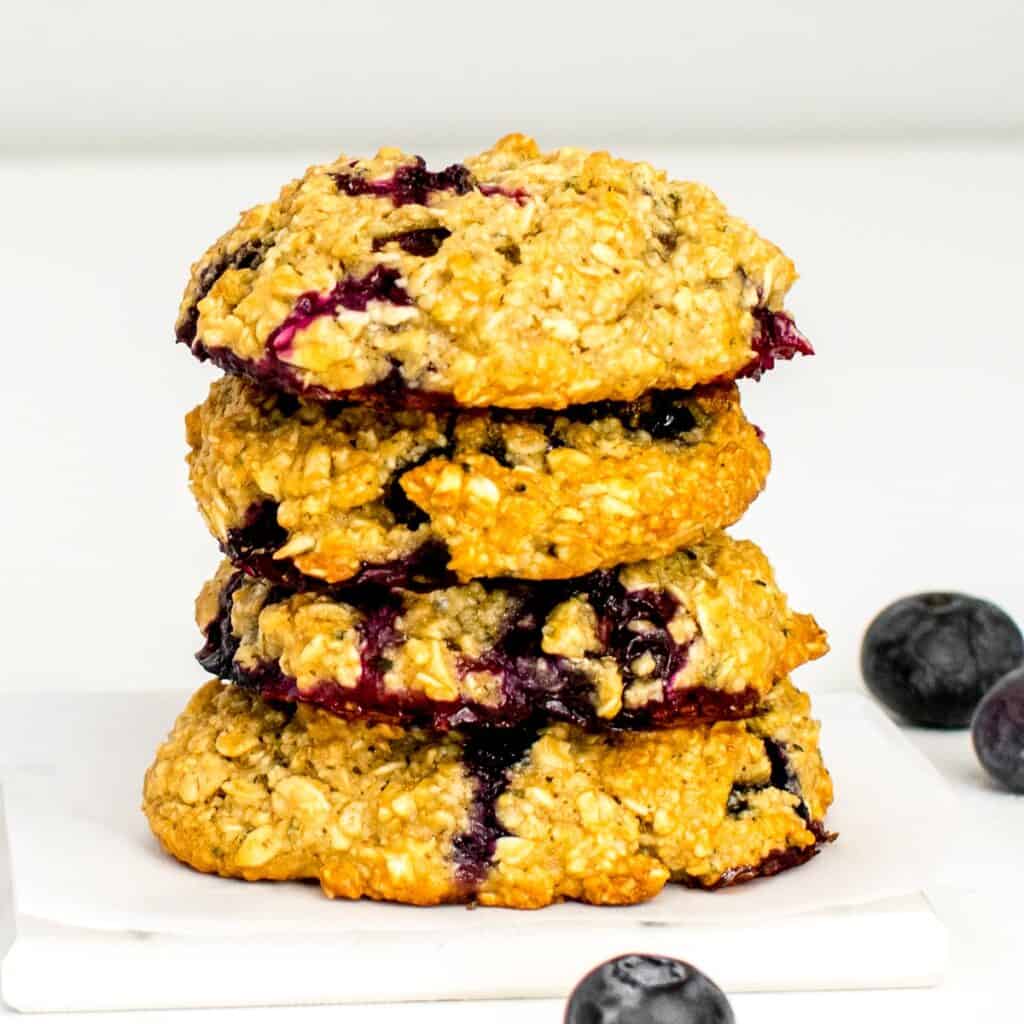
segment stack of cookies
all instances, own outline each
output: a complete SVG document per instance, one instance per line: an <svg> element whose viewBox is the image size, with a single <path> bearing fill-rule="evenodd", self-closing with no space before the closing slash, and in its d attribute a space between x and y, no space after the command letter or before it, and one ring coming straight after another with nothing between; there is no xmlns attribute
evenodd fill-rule
<svg viewBox="0 0 1024 1024"><path fill-rule="evenodd" d="M168 852L199 870L250 879L317 878L329 896L535 908L565 899L621 904L652 898L668 882L712 889L805 862L830 838L822 823L832 795L807 697L789 682L790 671L827 650L814 618L791 611L761 550L725 534L763 488L771 460L759 430L745 419L735 383L810 348L782 307L794 266L698 184L672 181L654 168L572 148L542 154L531 139L512 135L478 156L436 172L398 149L312 168L271 203L252 209L195 264L177 324L178 341L227 372L187 421L192 491L225 559L197 600L202 666L216 678L194 695L145 778L145 812Z"/></svg>

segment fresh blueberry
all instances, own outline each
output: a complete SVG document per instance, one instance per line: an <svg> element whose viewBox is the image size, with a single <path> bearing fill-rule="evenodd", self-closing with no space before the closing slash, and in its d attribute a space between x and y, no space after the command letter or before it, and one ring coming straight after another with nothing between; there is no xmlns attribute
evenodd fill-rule
<svg viewBox="0 0 1024 1024"><path fill-rule="evenodd" d="M861 648L861 668L867 688L889 709L912 724L944 728L966 727L981 698L1001 677L1024 661L1024 640L1018 627L1000 608L980 599L956 593L924 593L899 600L882 611L867 628Z"/></svg>
<svg viewBox="0 0 1024 1024"><path fill-rule="evenodd" d="M1015 793L1024 793L1024 666L1008 674L984 696L972 719L972 738L978 758L991 776Z"/></svg>
<svg viewBox="0 0 1024 1024"><path fill-rule="evenodd" d="M662 956L630 954L610 960L591 971L578 984L570 996L563 1024L734 1024L735 1019L728 999L714 983L696 968L685 962Z"/></svg>

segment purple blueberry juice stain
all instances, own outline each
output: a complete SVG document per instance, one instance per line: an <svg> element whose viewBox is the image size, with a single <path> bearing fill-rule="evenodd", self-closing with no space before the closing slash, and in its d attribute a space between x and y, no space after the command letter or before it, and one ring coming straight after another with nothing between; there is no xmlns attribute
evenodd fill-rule
<svg viewBox="0 0 1024 1024"><path fill-rule="evenodd" d="M363 563L353 577L341 584L330 584L301 572L290 559L276 559L273 554L287 541L288 533L279 525L277 517L278 504L271 499L250 505L242 526L230 529L220 547L227 558L247 575L260 578L297 592L314 591L335 593L341 596L353 589L365 585L388 588L403 588L416 591L450 585L455 581L453 574L446 568L449 556L446 546L436 539L428 539L405 557L377 563Z"/></svg>
<svg viewBox="0 0 1024 1024"><path fill-rule="evenodd" d="M416 459L401 466L396 470L385 491L382 502L394 518L395 524L413 531L430 522L429 516L405 494L401 481L404 475L429 462L436 458L450 459L454 452L454 445L450 441L443 445L429 449ZM448 423L444 432L450 436L452 424Z"/></svg>
<svg viewBox="0 0 1024 1024"><path fill-rule="evenodd" d="M381 251L388 243L394 243L410 255L426 258L436 255L444 241L451 235L451 231L443 227L431 227L410 230L380 237L374 240L372 249L376 252Z"/></svg>
<svg viewBox="0 0 1024 1024"><path fill-rule="evenodd" d="M236 670L234 659L240 642L231 629L231 609L235 592L245 582L245 574L237 571L225 585L218 596L218 611L216 617L204 629L205 642L203 646L196 654L196 659L205 671L222 679L234 679Z"/></svg>
<svg viewBox="0 0 1024 1024"><path fill-rule="evenodd" d="M281 359L279 353L268 347L260 360L245 359L226 347L209 347L197 340L190 345L193 355L201 361L209 361L225 372L251 381L264 388L290 394L311 401L350 404L365 404L384 411L397 409L431 411L447 410L453 407L452 395L409 386L402 375L400 366L394 361L387 375L372 384L352 389L337 391L307 382L299 369Z"/></svg>
<svg viewBox="0 0 1024 1024"><path fill-rule="evenodd" d="M591 424L607 419L616 419L628 431L645 431L653 440L692 443L694 439L685 436L700 426L690 406L697 392L676 390L650 391L636 399L628 402L608 400L571 406L563 410L534 409L522 411L493 408L488 413L495 424L524 422L543 430L549 449L564 447L565 443L555 431L561 420L569 424ZM481 450L503 465L510 465L504 441L494 435Z"/></svg>
<svg viewBox="0 0 1024 1024"><path fill-rule="evenodd" d="M385 588L390 590L399 588L414 591L424 591L454 585L458 580L447 567L449 553L446 545L438 540L428 540L406 557L378 563L363 563L355 576L343 586L356 588L366 585Z"/></svg>
<svg viewBox="0 0 1024 1024"><path fill-rule="evenodd" d="M272 578L259 570L264 559L272 559L273 553L287 541L288 535L286 530L280 526L277 517L278 503L270 499L249 505L242 525L228 530L225 541L221 545L222 551L236 566L253 570L251 574ZM282 579L276 582L288 584L290 580Z"/></svg>
<svg viewBox="0 0 1024 1024"><path fill-rule="evenodd" d="M311 687L299 688L294 678L284 674L276 661L243 666L232 660L239 643L230 630L231 595L222 596L222 606L216 623L207 628L207 642L200 654L219 669L220 677L257 693L263 700L309 704L344 719L396 723L406 727L434 727L446 732L452 727L450 723L466 707L461 702L435 702L418 692L388 691L384 680L391 667L389 652L405 638L397 626L402 604L395 592L379 586L361 585L356 591L337 595L341 599L357 605L364 614L358 628L360 665L358 676L347 685L334 681L323 681ZM238 583L233 579L225 589L237 590ZM215 662L212 652L222 652Z"/></svg>
<svg viewBox="0 0 1024 1024"><path fill-rule="evenodd" d="M515 465L512 461L504 438L500 432L494 432L480 448L480 454L491 457L503 468L512 469Z"/></svg>
<svg viewBox="0 0 1024 1024"><path fill-rule="evenodd" d="M664 728L699 722L742 719L756 713L760 705L757 694L751 692L748 704L735 697L725 701L719 692L702 688L686 689L686 699L621 713L611 720L598 718L592 704L592 688L581 673L565 674L541 660L530 673L523 669L522 683L509 685L509 675L502 677L503 703L492 706L461 698L450 701L434 701L415 693L383 693L364 685L346 686L326 680L300 692L293 678L284 676L274 664L246 670L234 665L223 678L258 691L266 699L299 701L320 707L340 717L388 721L408 727L428 728L440 732L486 727L496 730L515 728L532 719L567 722L591 732L609 733ZM479 671L494 663L480 662ZM534 703L527 702L530 694L537 695Z"/></svg>
<svg viewBox="0 0 1024 1024"><path fill-rule="evenodd" d="M402 641L403 635L396 625L401 611L400 603L387 601L369 610L359 625L360 676L357 684L381 695L384 689L384 678L392 666L386 652Z"/></svg>
<svg viewBox="0 0 1024 1024"><path fill-rule="evenodd" d="M486 196L499 196L513 200L519 205L523 205L530 198L530 194L526 189L521 187L515 188L508 188L494 184L481 184L477 186L481 193Z"/></svg>
<svg viewBox="0 0 1024 1024"><path fill-rule="evenodd" d="M694 392L671 389L650 391L630 402L602 401L571 406L556 413L546 413L551 419L564 418L574 423L590 423L609 418L618 419L627 429L645 431L655 440L677 440L697 427L698 423L689 405Z"/></svg>
<svg viewBox="0 0 1024 1024"><path fill-rule="evenodd" d="M207 265L201 272L197 282L193 300L176 330L176 341L191 346L195 343L198 320L198 305L208 294L218 279L229 269L256 269L261 264L269 246L269 239L258 239L243 244L238 249ZM203 358L201 349L195 353Z"/></svg>
<svg viewBox="0 0 1024 1024"><path fill-rule="evenodd" d="M479 183L465 165L453 164L438 172L429 171L423 158L418 156L412 162L398 167L390 178L372 179L350 172L339 172L331 175L341 193L351 196L367 195L391 199L396 207L410 204L427 205L433 192L452 192L458 196L476 190L487 196L500 196L512 199L522 205L529 197L525 189L506 189L495 184Z"/></svg>
<svg viewBox="0 0 1024 1024"><path fill-rule="evenodd" d="M242 359L226 348L203 349L197 354L201 361L208 358L216 365L228 373L246 378L263 387L285 391L311 401L347 404L363 404L382 411L406 410L433 411L445 411L454 408L452 395L421 388L410 387L405 380L399 366L395 363L384 377L372 384L352 389L338 391L307 383L296 368L280 359L276 353L268 352L259 362Z"/></svg>
<svg viewBox="0 0 1024 1024"><path fill-rule="evenodd" d="M530 724L514 728L473 730L466 735L462 754L464 767L474 782L474 797L470 808L467 828L453 839L453 858L455 862L457 879L465 886L476 887L484 880L493 858L498 839L509 834L501 824L497 814L497 801L508 787L510 770L526 756L539 734L539 727Z"/></svg>
<svg viewBox="0 0 1024 1024"><path fill-rule="evenodd" d="M759 380L763 373L773 368L777 360L790 360L796 355L814 355L814 350L807 338L797 329L791 317L784 312L773 312L763 307L757 307L752 312L758 327L750 344L756 355L737 376Z"/></svg>
<svg viewBox="0 0 1024 1024"><path fill-rule="evenodd" d="M728 797L727 812L732 815L739 815L749 808L748 795L770 788L781 790L798 798L799 802L796 811L810 828L812 823L809 809L805 801L799 778L791 763L785 744L772 738L763 738L763 744L770 766L770 774L768 782L760 785L739 785L733 787Z"/></svg>
<svg viewBox="0 0 1024 1024"><path fill-rule="evenodd" d="M438 172L429 171L422 157L415 157L414 162L398 167L390 178L373 180L351 172L339 172L331 175L340 192L350 196L370 195L391 199L395 206L413 204L426 205L433 192L451 192L461 196L475 190L486 196L502 196L523 205L530 194L523 188L508 188L490 183L479 183L465 165L453 164ZM230 372L240 372L225 365L229 357L216 357L215 352L197 341L198 306L221 276L229 269L257 269L261 264L273 240L266 238L246 242L234 252L210 263L202 270L196 284L193 300L176 330L176 341L189 345L200 360L210 359ZM301 296L289 318L277 328L268 343L268 351L286 351L295 332L318 316L329 315L341 307L365 311L365 302L377 299L400 305L410 305L410 298L396 284L388 297L372 294L360 304L359 281L345 278L328 295L312 292ZM375 240L372 247L375 252L392 240L410 254L425 258L435 255L451 232L443 226L406 231ZM269 380L260 362L251 364L250 374L258 379ZM384 268L377 268L361 282L367 285L377 272L388 273Z"/></svg>
<svg viewBox="0 0 1024 1024"><path fill-rule="evenodd" d="M289 354L295 334L321 317L333 316L341 309L364 312L372 300L399 306L412 306L412 299L399 284L400 273L393 268L378 266L361 278L347 277L340 279L328 293L311 291L300 296L289 315L267 336L266 349L280 356Z"/></svg>
<svg viewBox="0 0 1024 1024"><path fill-rule="evenodd" d="M360 196L367 195L390 198L395 206L412 204L427 205L431 191L451 191L459 196L474 190L475 182L470 171L462 164L453 164L438 172L428 171L424 158L417 156L412 163L398 167L390 178L371 179L352 173L343 172L331 174L340 192L349 196Z"/></svg>
<svg viewBox="0 0 1024 1024"><path fill-rule="evenodd" d="M275 662L249 669L230 663L223 667L221 677L260 691L268 699L306 701L345 717L375 717L444 731L477 727L513 728L535 719L564 721L590 731L650 729L697 721L732 720L751 716L760 706L759 694L750 687L733 694L702 687L674 688L672 678L685 664L689 645L675 644L665 625L675 610L675 600L661 591L626 591L612 573L596 573L582 579L529 585L507 581L501 584L510 596L511 611L494 646L477 658L456 654L458 673L487 672L497 677L501 700L489 705L460 697L450 701L433 701L418 693L394 692L381 686L387 645L401 643L404 637L393 630L395 616L388 612L388 629L382 631L375 611L402 602L393 588L430 587L430 577L403 564L363 570L360 582L320 588L333 597L364 610L366 617L360 628L362 651L360 678L348 685L327 679L299 694L293 679L284 676ZM644 654L653 659L653 672L644 678L661 679L665 690L663 700L620 711L613 719L600 718L593 703L593 683L580 668L567 659L542 652L542 627L554 605L577 594L587 595L598 614L605 655L615 658L627 686L636 678L631 663ZM207 647L218 648L222 634L230 634L230 594L217 619L207 630ZM645 624L642 634L629 626L637 620Z"/></svg>
<svg viewBox="0 0 1024 1024"><path fill-rule="evenodd" d="M219 594L217 615L205 628L205 644L196 655L198 663L208 672L223 680L233 680L237 670L235 659L240 642L232 629L231 616L235 592L246 582L246 574L240 571L233 574ZM289 591L272 587L267 597L267 603L273 603L286 597Z"/></svg>
<svg viewBox="0 0 1024 1024"><path fill-rule="evenodd" d="M806 863L818 854L824 846L837 838L836 834L831 833L819 823L813 822L806 827L814 836L816 841L808 846L779 849L772 852L755 864L735 867L725 871L720 878L710 885L700 878L685 874L672 880L689 888L716 890L741 884L760 878L767 878Z"/></svg>
<svg viewBox="0 0 1024 1024"><path fill-rule="evenodd" d="M797 797L799 801L797 811L806 823L810 821L810 813L805 801L798 776L789 758L785 744L767 737L764 741L765 751L771 766L770 786L785 791Z"/></svg>

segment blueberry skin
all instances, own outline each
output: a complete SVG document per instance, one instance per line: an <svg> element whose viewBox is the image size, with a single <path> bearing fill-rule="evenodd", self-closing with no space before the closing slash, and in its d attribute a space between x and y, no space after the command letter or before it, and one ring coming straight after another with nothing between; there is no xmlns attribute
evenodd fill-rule
<svg viewBox="0 0 1024 1024"><path fill-rule="evenodd" d="M1024 666L1006 675L983 698L976 711L972 721L972 738L975 751L981 763L991 776L1013 792L1024 794Z"/></svg>
<svg viewBox="0 0 1024 1024"><path fill-rule="evenodd" d="M1024 640L1018 627L1001 609L988 602L967 595L952 593L923 593L902 599L885 608L869 625L861 647L861 667L866 686L888 709L912 724L942 728L965 728L981 698L1002 676L1024 662Z"/></svg>
<svg viewBox="0 0 1024 1024"><path fill-rule="evenodd" d="M631 954L618 957L598 966L583 978L570 995L563 1024L736 1024L728 999L714 983L696 968L685 962L662 956Z"/></svg>

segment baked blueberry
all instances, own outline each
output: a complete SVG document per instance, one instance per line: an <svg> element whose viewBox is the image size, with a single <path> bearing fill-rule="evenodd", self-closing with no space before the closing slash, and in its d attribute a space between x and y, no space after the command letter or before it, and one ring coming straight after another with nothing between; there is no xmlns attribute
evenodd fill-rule
<svg viewBox="0 0 1024 1024"><path fill-rule="evenodd" d="M735 1019L727 997L715 983L694 966L686 962L663 956L627 954L600 965L582 979L570 995L564 1020L566 1024L733 1024Z"/></svg>
<svg viewBox="0 0 1024 1024"><path fill-rule="evenodd" d="M775 313L759 308L754 312L757 328L751 343L755 356L739 375L759 381L766 371L773 369L778 360L788 361L799 355L814 355L813 348L807 339L796 327L791 317L784 313Z"/></svg>
<svg viewBox="0 0 1024 1024"><path fill-rule="evenodd" d="M432 586L424 561L362 567L359 583L296 589L255 577L226 561L196 603L198 621L207 641L198 657L205 670L257 692L266 700L309 703L344 717L370 716L443 731L482 725L510 728L539 717L568 722L587 729L649 729L692 722L740 719L756 714L778 680L801 664L826 653L825 637L812 617L791 611L767 560L756 546L718 533L683 553L563 581L515 581ZM791 791L782 755L768 751L776 787Z"/></svg>
<svg viewBox="0 0 1024 1024"><path fill-rule="evenodd" d="M404 251L412 255L426 258L436 255L444 241L451 233L448 229L441 227L414 229L385 236L375 239L373 243L374 252L381 251L389 243L397 244Z"/></svg>
<svg viewBox="0 0 1024 1024"><path fill-rule="evenodd" d="M1024 793L1024 666L1006 675L983 697L972 719L972 739L977 756L990 775L1013 792Z"/></svg>
<svg viewBox="0 0 1024 1024"><path fill-rule="evenodd" d="M863 677L868 689L891 711L912 724L943 728L962 728L969 724L971 716L984 694L1006 673L1024 661L1024 640L1018 627L1005 612L989 602L963 594L934 592L905 597L884 609L867 628L862 645L861 662Z"/></svg>

